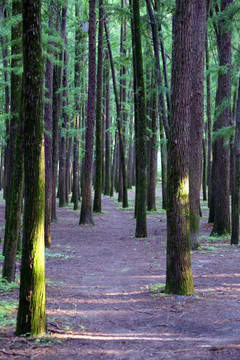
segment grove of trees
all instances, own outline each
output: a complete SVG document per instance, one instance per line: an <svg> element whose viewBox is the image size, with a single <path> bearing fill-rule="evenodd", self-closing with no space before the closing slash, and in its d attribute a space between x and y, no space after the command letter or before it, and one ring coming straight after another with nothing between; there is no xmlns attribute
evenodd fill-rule
<svg viewBox="0 0 240 360"><path fill-rule="evenodd" d="M161 0L91 0L87 1L67 0L2 0L0 7L0 30L1 50L0 73L0 151L1 155L0 186L6 203L5 212L4 260L2 276L8 283L15 280L17 252L22 252L17 334L41 334L46 331L45 298L45 247L51 247L51 223L57 220L56 206L63 207L71 203L77 212L81 202L79 225L94 225L93 214L102 212L101 195L113 196L115 191L123 208L129 207L128 189L135 186L135 211L136 225L135 238L147 238L147 211L156 211L155 189L158 180L162 183L162 207L167 213L166 292L185 295L194 294L190 251L199 248L200 193L209 206L209 222L214 224L211 236L231 234L231 244L239 244L240 158L239 21L240 0Z"/></svg>

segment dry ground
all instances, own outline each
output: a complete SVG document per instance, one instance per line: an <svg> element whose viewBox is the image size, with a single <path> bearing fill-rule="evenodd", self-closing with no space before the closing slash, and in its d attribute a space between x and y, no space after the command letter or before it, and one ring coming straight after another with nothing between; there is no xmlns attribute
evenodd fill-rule
<svg viewBox="0 0 240 360"><path fill-rule="evenodd" d="M0 359L87 359L145 360L150 359L166 360L209 359L240 360L240 247L230 247L229 239L223 238L210 242L208 236L211 228L207 223L207 211L204 205L201 223L202 247L191 255L195 287L195 295L191 297L177 296L165 296L161 291L161 286L165 281L166 233L166 213L148 213L148 239L134 239L135 223L133 216L133 209L121 210L115 200L104 196L102 201L104 213L94 215L96 226L78 226L79 212L72 212L72 205L58 211L58 222L52 225L52 247L47 253L46 263L48 336L36 339L14 337L14 326L11 321L0 321ZM0 293L0 308L3 300L10 302L13 298L17 299L17 289L7 293ZM0 208L0 225L4 225L4 208L3 203ZM16 318L16 308L12 316ZM131 198L134 192L129 191Z"/></svg>

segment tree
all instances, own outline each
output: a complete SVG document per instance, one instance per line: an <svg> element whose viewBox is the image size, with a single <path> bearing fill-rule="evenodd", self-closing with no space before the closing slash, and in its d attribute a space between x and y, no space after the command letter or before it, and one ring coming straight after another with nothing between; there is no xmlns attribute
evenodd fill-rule
<svg viewBox="0 0 240 360"><path fill-rule="evenodd" d="M168 194L167 217L167 244L166 293L171 293L187 295L194 293L194 289L191 265L189 233L189 154L190 114L191 88L191 59L193 16L193 5L191 0L184 1L176 0L176 5L173 32L172 80L171 87L171 110L170 127L168 143Z"/></svg>
<svg viewBox="0 0 240 360"><path fill-rule="evenodd" d="M223 15L233 1L234 0L221 0L221 14L217 23L214 24L216 33L219 61L219 65L225 68L224 72L219 72L216 99L216 117L213 130L218 131L230 125L231 117L231 35L231 31L229 28L228 19ZM230 193L229 174L230 155L229 150L229 141L222 136L217 136L213 144L212 186L212 190L214 213L214 223L211 235L224 235L230 233L230 218L229 197ZM216 8L217 14L219 11L218 6Z"/></svg>
<svg viewBox="0 0 240 360"><path fill-rule="evenodd" d="M193 8L194 20L193 35L192 58L192 90L191 109L190 132L189 170L189 191L190 213L190 239L191 249L195 249L200 245L199 240L199 221L200 197L202 152L203 127L204 105L204 61L205 45L206 23L206 18L207 0L194 0L193 2L194 10Z"/></svg>
<svg viewBox="0 0 240 360"><path fill-rule="evenodd" d="M45 270L44 221L45 199L45 181L44 158L43 123L43 66L41 32L41 0L23 0L22 4L23 14L23 106L24 132L24 159L25 181L25 195L23 229L23 244L21 268L19 304L16 331L17 335L22 335L27 333L31 335L37 335L45 333L46 329L45 300Z"/></svg>
<svg viewBox="0 0 240 360"><path fill-rule="evenodd" d="M89 56L88 79L88 93L87 116L86 130L85 141L85 153L83 175L83 188L81 209L80 220L79 224L94 224L92 212L92 191L91 187L93 167L93 149L94 135L95 113L95 95L96 81L95 76L96 78L96 0L89 0L89 51L88 58Z"/></svg>
<svg viewBox="0 0 240 360"><path fill-rule="evenodd" d="M101 212L102 209L101 206L102 178L102 169L103 165L102 152L102 93L103 71L103 41L104 19L104 15L103 0L99 0L99 18L98 41L98 54L97 77L97 87L96 110L96 165L95 188L95 192L93 208L93 212Z"/></svg>
<svg viewBox="0 0 240 360"><path fill-rule="evenodd" d="M136 229L135 236L140 238L147 237L146 211L147 189L147 159L146 136L146 121L145 98L145 93L143 71L142 57L141 34L140 21L139 0L133 0L133 18L134 40L136 55L135 59L136 61L136 96L138 116L137 117L137 128L136 139L137 145L136 149L137 155L137 165L136 169L137 175L137 186L136 217Z"/></svg>

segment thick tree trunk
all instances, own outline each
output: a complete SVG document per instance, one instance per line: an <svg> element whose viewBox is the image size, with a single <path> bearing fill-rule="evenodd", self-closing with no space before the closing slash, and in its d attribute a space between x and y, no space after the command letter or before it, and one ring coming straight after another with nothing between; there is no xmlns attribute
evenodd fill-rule
<svg viewBox="0 0 240 360"><path fill-rule="evenodd" d="M96 166L95 189L95 193L93 207L93 212L101 212L102 210L101 204L102 182L102 169L103 165L102 152L102 93L103 71L103 41L104 19L104 7L103 9L104 4L103 0L99 0L99 20L98 43L98 54L97 77L97 84L96 115Z"/></svg>
<svg viewBox="0 0 240 360"><path fill-rule="evenodd" d="M41 33L41 0L23 0L23 62L24 66L23 77L23 106L24 128L24 159L25 181L25 195L23 229L23 246L21 267L20 290L18 314L16 331L17 335L22 335L27 333L37 335L44 334L46 330L46 317L45 312L46 308L45 289L44 222L45 198L44 144L43 125L43 67Z"/></svg>
<svg viewBox="0 0 240 360"><path fill-rule="evenodd" d="M168 195L167 218L167 252L166 293L172 293L186 295L192 294L194 289L191 265L189 233L189 150L190 120L191 85L191 58L192 38L193 16L193 5L191 0L186 1L176 0L175 21L174 26L172 72L171 97L171 110L170 133L168 141Z"/></svg>
<svg viewBox="0 0 240 360"><path fill-rule="evenodd" d="M190 134L189 169L189 192L190 214L190 239L191 249L193 250L199 247L199 219L200 199L202 152L204 105L204 55L205 45L206 23L206 16L207 0L193 0L194 26L193 36L192 57L192 88L191 111Z"/></svg>
<svg viewBox="0 0 240 360"><path fill-rule="evenodd" d="M89 61L88 84L88 103L86 131L85 144L85 156L84 163L82 203L81 208L80 220L80 224L94 224L92 212L92 191L91 187L92 183L93 161L93 148L94 136L95 114L95 98L96 78L95 80L96 74L96 0L90 0L89 3Z"/></svg>

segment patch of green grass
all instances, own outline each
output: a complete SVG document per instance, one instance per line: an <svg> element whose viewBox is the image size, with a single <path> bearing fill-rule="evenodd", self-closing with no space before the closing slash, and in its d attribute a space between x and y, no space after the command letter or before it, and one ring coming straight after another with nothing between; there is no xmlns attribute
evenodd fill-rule
<svg viewBox="0 0 240 360"><path fill-rule="evenodd" d="M120 206L115 209L120 210L129 210L127 211L131 210L134 210L134 206L131 206L124 208L121 206Z"/></svg>
<svg viewBox="0 0 240 360"><path fill-rule="evenodd" d="M0 301L0 328L6 327L7 326L11 326L15 325L16 321L16 317L14 313L17 308L18 303L14 300L9 300L7 301Z"/></svg>
<svg viewBox="0 0 240 360"><path fill-rule="evenodd" d="M201 206L201 209L204 210L209 210L208 206Z"/></svg>
<svg viewBox="0 0 240 360"><path fill-rule="evenodd" d="M230 240L230 236L219 236L215 235L213 236L202 236L198 239L201 241L203 240L209 242L214 242L223 241Z"/></svg>
<svg viewBox="0 0 240 360"><path fill-rule="evenodd" d="M156 295L156 294L158 295L164 293L165 288L165 284L161 283L156 283L154 284L150 284L150 289L152 293Z"/></svg>
<svg viewBox="0 0 240 360"><path fill-rule="evenodd" d="M12 291L17 290L19 288L19 284L18 282L14 282L8 283L6 279L1 279L0 282L0 295L4 295L8 294Z"/></svg>
<svg viewBox="0 0 240 360"><path fill-rule="evenodd" d="M146 212L149 214L165 214L166 212L167 211L163 209L160 209L156 210L152 210Z"/></svg>
<svg viewBox="0 0 240 360"><path fill-rule="evenodd" d="M199 246L197 250L203 253L210 252L216 252L220 249L215 248L217 247L209 246Z"/></svg>
<svg viewBox="0 0 240 360"><path fill-rule="evenodd" d="M67 259L72 257L73 256L59 253L54 253L52 252L48 249L46 249L45 252L45 257L48 258L56 258Z"/></svg>

